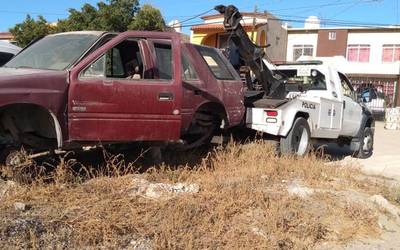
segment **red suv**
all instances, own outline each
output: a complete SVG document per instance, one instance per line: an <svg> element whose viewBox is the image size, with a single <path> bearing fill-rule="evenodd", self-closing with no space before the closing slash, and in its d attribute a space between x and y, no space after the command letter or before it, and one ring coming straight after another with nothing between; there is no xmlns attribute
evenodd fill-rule
<svg viewBox="0 0 400 250"><path fill-rule="evenodd" d="M51 35L45 37L26 48L0 69L0 143L3 148L18 148L22 146L34 150L75 147L83 144L143 141L182 141L187 145L198 145L205 142L219 128L225 129L240 124L244 115L243 96L244 88L239 76L222 54L214 48L199 46L183 42L179 33L143 32L126 32L120 34L88 31L63 33Z"/></svg>

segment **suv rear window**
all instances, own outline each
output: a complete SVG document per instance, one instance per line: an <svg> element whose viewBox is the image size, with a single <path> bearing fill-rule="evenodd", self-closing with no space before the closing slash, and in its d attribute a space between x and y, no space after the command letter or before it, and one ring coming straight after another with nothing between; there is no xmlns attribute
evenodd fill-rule
<svg viewBox="0 0 400 250"><path fill-rule="evenodd" d="M231 72L229 70L226 64L222 58L219 54L215 49L206 47L196 46L197 50L198 50L212 72L217 79L224 80L234 80L235 78Z"/></svg>

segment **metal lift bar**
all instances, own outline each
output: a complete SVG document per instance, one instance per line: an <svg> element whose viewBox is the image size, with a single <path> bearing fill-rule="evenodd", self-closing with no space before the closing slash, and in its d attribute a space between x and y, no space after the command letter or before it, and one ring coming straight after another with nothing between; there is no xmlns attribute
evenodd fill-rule
<svg viewBox="0 0 400 250"><path fill-rule="evenodd" d="M286 94L284 82L282 82L274 78L272 73L262 59L265 55L264 49L254 44L250 39L240 23L242 16L236 7L232 5L227 6L219 5L214 9L224 15L224 27L226 31L231 33L231 38L233 42L238 48L240 56L248 67L251 69L259 83L263 87L264 93L264 97L274 99L284 99Z"/></svg>

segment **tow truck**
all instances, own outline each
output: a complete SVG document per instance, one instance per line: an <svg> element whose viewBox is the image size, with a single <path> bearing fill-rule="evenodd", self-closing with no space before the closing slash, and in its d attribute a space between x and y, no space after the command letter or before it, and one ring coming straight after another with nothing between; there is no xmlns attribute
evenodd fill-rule
<svg viewBox="0 0 400 250"><path fill-rule="evenodd" d="M250 69L254 75L255 80L246 83L247 89L245 95L246 119L246 127L250 129L270 135L279 142L279 151L283 154L294 154L302 156L308 153L312 145L321 143L334 142L340 145L349 145L350 149L354 152L353 156L360 158L369 158L373 152L374 130L375 124L370 110L360 101L349 80L344 74L336 70L334 66L319 60L304 60L295 62L272 65L265 60L264 49L254 44L247 35L241 24L242 16L237 8L232 5L226 6L220 5L215 7L218 12L224 15L224 28L229 33L233 43L238 49L241 58Z"/></svg>

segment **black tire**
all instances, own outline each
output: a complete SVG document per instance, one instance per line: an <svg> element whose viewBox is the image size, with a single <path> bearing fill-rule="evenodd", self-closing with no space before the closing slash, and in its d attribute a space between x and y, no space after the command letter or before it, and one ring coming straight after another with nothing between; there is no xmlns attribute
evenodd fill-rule
<svg viewBox="0 0 400 250"><path fill-rule="evenodd" d="M0 164L10 167L14 167L22 165L26 159L26 153L23 153L21 148L17 147L13 147L11 146L3 149L0 154Z"/></svg>
<svg viewBox="0 0 400 250"><path fill-rule="evenodd" d="M221 125L221 119L217 116L213 114L206 112L197 112L194 117L194 119L188 133L181 138L185 144L177 148L178 150L182 150L184 151L189 150L205 145L210 144L211 141L215 133Z"/></svg>
<svg viewBox="0 0 400 250"><path fill-rule="evenodd" d="M289 133L286 137L281 137L280 142L280 153L284 155L293 155L304 156L309 153L310 147L310 140L311 134L309 126L307 121L305 118L299 117L295 121Z"/></svg>
<svg viewBox="0 0 400 250"><path fill-rule="evenodd" d="M373 153L374 134L371 128L369 127L365 127L361 134L359 138L360 141L359 148L354 154L354 157L362 159L365 159L371 157Z"/></svg>

